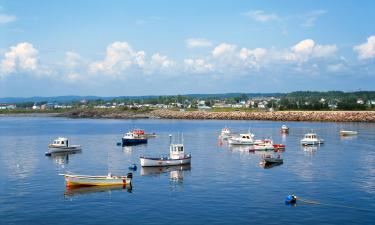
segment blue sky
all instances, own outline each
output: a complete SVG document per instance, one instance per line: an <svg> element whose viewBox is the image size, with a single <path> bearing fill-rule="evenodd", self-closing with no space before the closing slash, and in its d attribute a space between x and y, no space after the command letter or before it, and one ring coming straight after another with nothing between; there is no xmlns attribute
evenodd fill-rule
<svg viewBox="0 0 375 225"><path fill-rule="evenodd" d="M13 96L99 95L103 96L134 95L241 92L286 92L298 90L342 90L346 91L375 90L375 1L183 1L36 1L0 1L0 97Z"/></svg>

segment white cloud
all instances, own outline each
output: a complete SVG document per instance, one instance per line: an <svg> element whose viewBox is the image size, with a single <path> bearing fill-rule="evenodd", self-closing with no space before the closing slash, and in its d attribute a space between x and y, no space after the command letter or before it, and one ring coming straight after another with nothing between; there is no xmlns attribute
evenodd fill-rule
<svg viewBox="0 0 375 225"><path fill-rule="evenodd" d="M13 15L1 14L0 15L0 24L5 24L16 21L17 19L17 17Z"/></svg>
<svg viewBox="0 0 375 225"><path fill-rule="evenodd" d="M197 39L191 38L186 40L186 44L187 48L193 48L208 47L212 46L212 42L206 39L199 39L199 38Z"/></svg>
<svg viewBox="0 0 375 225"><path fill-rule="evenodd" d="M184 61L185 69L187 72L198 73L205 73L210 72L214 70L214 66L203 59L199 59L185 59Z"/></svg>
<svg viewBox="0 0 375 225"><path fill-rule="evenodd" d="M266 14L264 11L260 10L253 10L245 13L243 14L245 15L256 21L262 22L266 22L274 20L280 20L279 16L276 14Z"/></svg>
<svg viewBox="0 0 375 225"><path fill-rule="evenodd" d="M292 47L291 46L291 51L287 51L284 55L283 58L286 60L290 61L294 61L305 62L312 58L324 58L334 56L337 50L337 49L336 45L316 45L313 39L306 39L301 41Z"/></svg>
<svg viewBox="0 0 375 225"><path fill-rule="evenodd" d="M370 59L375 57L375 35L373 35L367 38L367 42L356 46L354 46L353 50L358 54L358 58L362 60L363 59Z"/></svg>
<svg viewBox="0 0 375 225"><path fill-rule="evenodd" d="M169 60L167 56L164 56L159 53L155 53L157 54L152 55L151 59L150 64L151 69L156 70L166 70L171 69L174 65L175 67L175 62L171 60Z"/></svg>
<svg viewBox="0 0 375 225"><path fill-rule="evenodd" d="M4 54L4 58L1 62L0 67L0 72L4 74L7 74L19 71L37 71L38 67L38 53L37 49L34 48L32 44L25 42L21 43L20 43L15 46L10 47L10 50L8 51Z"/></svg>
<svg viewBox="0 0 375 225"><path fill-rule="evenodd" d="M312 27L314 26L316 21L318 18L319 17L327 13L327 11L325 10L316 10L312 11L303 16L305 18L306 18L303 24L301 25L304 27Z"/></svg>
<svg viewBox="0 0 375 225"><path fill-rule="evenodd" d="M213 49L212 53L213 57L219 57L227 55L232 53L236 50L236 46L231 44L225 43L221 43Z"/></svg>
<svg viewBox="0 0 375 225"><path fill-rule="evenodd" d="M69 68L73 68L77 67L81 65L83 60L82 61L82 57L78 54L74 52L69 51L65 53L65 57L64 66L65 66Z"/></svg>
<svg viewBox="0 0 375 225"><path fill-rule="evenodd" d="M145 52L143 51L135 52L127 42L114 42L107 47L105 58L103 60L94 62L90 64L89 69L90 73L97 73L101 72L112 75L117 75L133 66L138 68L143 66L144 62Z"/></svg>

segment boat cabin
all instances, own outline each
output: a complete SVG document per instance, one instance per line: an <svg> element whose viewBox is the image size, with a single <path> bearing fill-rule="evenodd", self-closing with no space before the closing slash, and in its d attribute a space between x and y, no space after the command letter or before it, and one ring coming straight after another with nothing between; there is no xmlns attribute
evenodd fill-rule
<svg viewBox="0 0 375 225"><path fill-rule="evenodd" d="M248 140L252 139L252 136L249 134L240 134L240 137L243 139L250 139Z"/></svg>
<svg viewBox="0 0 375 225"><path fill-rule="evenodd" d="M184 148L183 144L171 144L170 147L170 158L173 159L183 159L185 157Z"/></svg>
<svg viewBox="0 0 375 225"><path fill-rule="evenodd" d="M307 139L317 139L317 135L314 133L307 133L309 134L305 134L304 138Z"/></svg>
<svg viewBox="0 0 375 225"><path fill-rule="evenodd" d="M68 143L68 139L64 137L59 137L53 141L52 145L55 146L67 147L69 146Z"/></svg>

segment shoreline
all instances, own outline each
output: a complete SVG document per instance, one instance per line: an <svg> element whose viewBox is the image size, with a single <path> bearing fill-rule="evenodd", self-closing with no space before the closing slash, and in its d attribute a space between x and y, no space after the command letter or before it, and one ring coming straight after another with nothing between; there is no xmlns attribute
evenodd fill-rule
<svg viewBox="0 0 375 225"><path fill-rule="evenodd" d="M170 110L156 110L145 112L129 111L117 112L100 110L102 111L92 110L72 110L72 111L60 113L39 112L33 113L18 113L0 114L0 117L55 117L78 118L109 119L175 119L198 120L257 120L280 121L295 121L328 122L375 122L375 111L287 111L265 112L216 112L194 111L187 111L183 112Z"/></svg>

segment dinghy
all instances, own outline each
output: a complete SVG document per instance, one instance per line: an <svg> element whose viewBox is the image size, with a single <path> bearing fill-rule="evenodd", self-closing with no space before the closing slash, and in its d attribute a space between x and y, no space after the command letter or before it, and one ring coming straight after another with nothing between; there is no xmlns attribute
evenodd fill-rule
<svg viewBox="0 0 375 225"><path fill-rule="evenodd" d="M358 134L358 132L356 131L342 130L340 130L340 136L353 136Z"/></svg>
<svg viewBox="0 0 375 225"><path fill-rule="evenodd" d="M93 176L87 175L65 174L59 174L65 177L64 178L66 182L66 186L70 187L71 186L105 186L126 185L131 185L132 177L132 173L129 173L125 176L114 176L110 173L106 176Z"/></svg>

